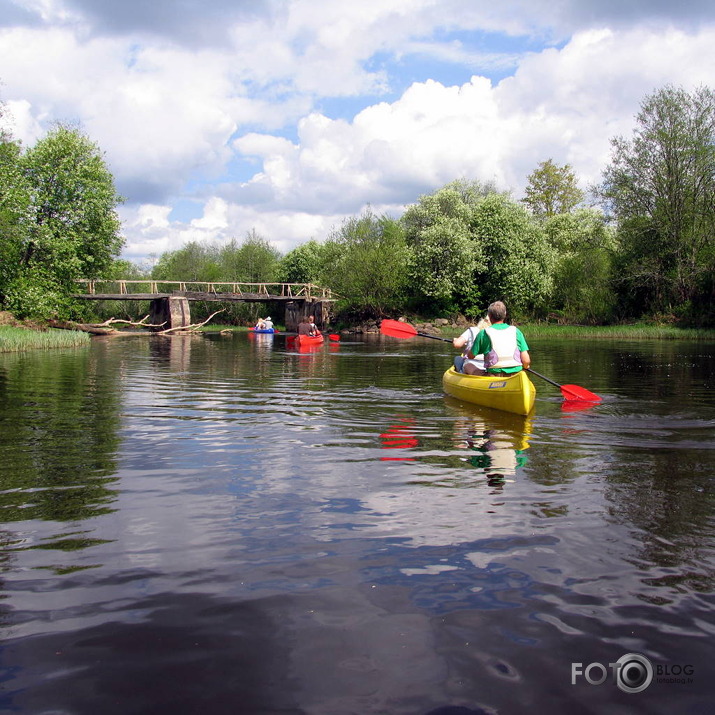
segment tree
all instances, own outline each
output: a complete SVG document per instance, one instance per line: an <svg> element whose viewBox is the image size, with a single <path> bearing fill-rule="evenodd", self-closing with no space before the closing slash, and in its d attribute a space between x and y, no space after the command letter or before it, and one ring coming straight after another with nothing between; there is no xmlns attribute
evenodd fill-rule
<svg viewBox="0 0 715 715"><path fill-rule="evenodd" d="M535 222L523 206L516 203L505 193L497 193L491 186L461 181L451 183L429 196L422 196L418 204L409 208L403 218L407 228L408 242L412 248L411 277L419 293L431 302L434 312L458 309L474 317L484 312L489 302L504 298L512 312L525 311L536 306L542 306L550 292L554 253L548 244L542 227Z"/></svg>
<svg viewBox="0 0 715 715"><path fill-rule="evenodd" d="M281 259L278 273L280 281L292 283L314 283L318 281L318 277L323 260L322 256L324 252L323 245L312 239L291 250Z"/></svg>
<svg viewBox="0 0 715 715"><path fill-rule="evenodd" d="M543 224L548 243L555 250L557 255L554 273L554 290L549 304L552 311L557 311L569 321L581 323L606 323L613 315L616 299L612 286L613 264L617 249L613 227L607 226L604 215L597 210L583 208L567 214L559 214L546 219Z"/></svg>
<svg viewBox="0 0 715 715"><path fill-rule="evenodd" d="M643 100L631 141L620 137L612 139L612 160L604 172L600 193L607 207L616 216L622 250L620 260L621 288L625 297L637 296L645 308L658 311L680 310L684 312L697 308L712 313L712 278L715 266L715 95L711 89L702 86L690 94L681 88L666 86Z"/></svg>
<svg viewBox="0 0 715 715"><path fill-rule="evenodd" d="M499 299L506 301L512 315L544 308L552 289L555 252L548 242L543 227L531 218L525 208L504 195L490 194L479 201L474 210L471 228L474 242L478 245L484 258L482 266L475 272L474 281L480 287L483 304ZM480 305L483 312L487 305Z"/></svg>
<svg viewBox="0 0 715 715"><path fill-rule="evenodd" d="M239 245L233 240L221 250L218 259L221 269L222 279L229 281L264 282L275 281L279 266L280 253L265 239L253 229L247 233L243 243Z"/></svg>
<svg viewBox="0 0 715 715"><path fill-rule="evenodd" d="M424 303L431 303L434 311L463 309L469 312L479 300L479 295L474 293L474 273L485 265L480 245L472 241L471 223L474 206L483 195L480 184L463 182L452 182L434 193L420 197L418 203L408 208L402 218L406 233L407 242L411 249L409 272L417 297Z"/></svg>
<svg viewBox="0 0 715 715"><path fill-rule="evenodd" d="M584 198L584 193L579 189L576 177L569 165L559 166L549 159L540 163L535 171L528 176L528 183L525 190L526 196L522 200L532 211L535 216L547 218L559 214L570 213Z"/></svg>
<svg viewBox="0 0 715 715"><path fill-rule="evenodd" d="M163 253L152 270L151 275L153 279L170 281L177 280L190 282L195 281L217 281L221 279L222 270L219 264L219 248L215 245L194 241L190 241L179 249Z"/></svg>
<svg viewBox="0 0 715 715"><path fill-rule="evenodd" d="M346 219L339 230L333 232L322 248L322 260L318 278L321 284L331 288L342 298L341 308L379 316L401 308L404 300L404 290L407 280L408 251L401 224L387 216L376 216L368 209L359 216Z"/></svg>
<svg viewBox="0 0 715 715"><path fill-rule="evenodd" d="M2 197L6 221L8 205L14 229L10 237L15 259L13 273L0 289L5 306L20 316L40 318L66 316L78 310L70 295L76 291L75 279L102 277L123 245L116 208L122 199L115 190L113 178L98 147L77 129L59 125L32 148L3 166Z"/></svg>
<svg viewBox="0 0 715 715"><path fill-rule="evenodd" d="M32 193L21 168L21 148L19 143L13 141L8 134L0 131L0 304L5 304L8 290L16 279L19 271L23 252L23 237L25 233Z"/></svg>

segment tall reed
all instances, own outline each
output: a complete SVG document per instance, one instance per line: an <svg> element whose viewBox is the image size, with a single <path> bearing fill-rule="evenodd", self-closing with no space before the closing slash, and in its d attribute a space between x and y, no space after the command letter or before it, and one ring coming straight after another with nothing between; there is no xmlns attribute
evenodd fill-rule
<svg viewBox="0 0 715 715"><path fill-rule="evenodd" d="M38 349L69 348L88 345L92 337L87 333L79 331L53 330L42 331L10 326L0 326L0 352L17 352Z"/></svg>

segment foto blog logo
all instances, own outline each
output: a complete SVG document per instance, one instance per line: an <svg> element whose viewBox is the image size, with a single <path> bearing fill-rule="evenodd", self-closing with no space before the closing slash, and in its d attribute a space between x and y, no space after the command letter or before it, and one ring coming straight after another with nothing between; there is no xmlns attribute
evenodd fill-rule
<svg viewBox="0 0 715 715"><path fill-rule="evenodd" d="M571 663L571 684L576 685L578 678L583 678L591 685L602 685L608 677L608 669L610 668L613 680L619 689L627 693L636 693L641 692L647 688L653 680L654 670L650 660L641 654L629 653L620 657L616 662L605 665L596 661L585 666L581 663Z"/></svg>

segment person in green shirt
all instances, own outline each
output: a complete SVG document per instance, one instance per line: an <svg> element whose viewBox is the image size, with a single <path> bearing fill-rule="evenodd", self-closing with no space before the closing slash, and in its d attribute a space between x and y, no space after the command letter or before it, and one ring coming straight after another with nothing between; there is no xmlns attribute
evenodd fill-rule
<svg viewBox="0 0 715 715"><path fill-rule="evenodd" d="M480 331L474 342L471 352L476 355L485 354L485 372L475 374L499 375L510 375L530 367L531 362L526 341L521 331L514 326L508 325L505 321L507 313L505 304L498 300L489 306L487 313L492 325Z"/></svg>

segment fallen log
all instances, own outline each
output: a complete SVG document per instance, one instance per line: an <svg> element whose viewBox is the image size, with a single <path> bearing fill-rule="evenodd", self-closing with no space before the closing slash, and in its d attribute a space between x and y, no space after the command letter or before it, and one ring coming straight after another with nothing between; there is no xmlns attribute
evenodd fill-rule
<svg viewBox="0 0 715 715"><path fill-rule="evenodd" d="M49 319L47 323L49 327L53 328L70 330L87 332L96 335L110 335L117 334L121 332L113 328L103 327L97 325L91 324L78 323L70 321L61 321L53 319Z"/></svg>
<svg viewBox="0 0 715 715"><path fill-rule="evenodd" d="M225 309L220 309L212 314L204 321L200 323L193 324L186 326L181 326L167 329L160 331L154 334L162 335L166 335L173 332L196 332L196 329L201 327L205 325L217 314L225 311Z"/></svg>

